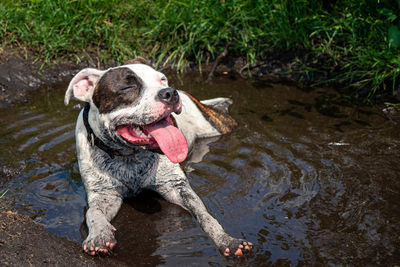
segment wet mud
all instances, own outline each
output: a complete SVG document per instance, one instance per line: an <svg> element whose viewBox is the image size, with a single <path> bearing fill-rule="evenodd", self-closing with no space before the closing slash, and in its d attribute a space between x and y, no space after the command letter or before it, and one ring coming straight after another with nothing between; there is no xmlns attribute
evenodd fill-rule
<svg viewBox="0 0 400 267"><path fill-rule="evenodd" d="M0 195L7 190L4 198L0 199L1 210L0 249L8 256L0 260L16 266L21 262L38 264L45 261L63 266L62 261L70 263L82 261L82 265L155 266L160 265L172 266L201 265L222 266L238 264L247 266L332 265L370 265L392 266L400 263L400 205L400 133L396 114L390 121L379 108L356 105L350 99L329 88L305 88L276 83L271 80L243 80L240 76L222 73L214 77L211 83L204 83L207 76L194 73L168 75L170 85L186 90L201 99L223 96L232 97L234 102L230 112L240 125L235 132L219 139L201 140L196 151L185 164L192 187L201 197L210 211L233 236L245 238L255 244L255 251L247 258L239 261L222 257L214 244L187 212L149 192L125 202L114 221L118 243L114 255L104 258L91 258L81 253L80 244L87 234L84 220L86 197L80 177L75 152L74 125L82 104L74 102L65 108L63 104L63 96L67 83L57 81L26 93L26 100L1 109L0 134ZM52 244L52 240L61 240L59 246L33 246L37 243ZM25 236L24 242L11 239L10 234ZM32 231L23 231L33 219ZM47 234L33 235L35 231Z"/></svg>
<svg viewBox="0 0 400 267"><path fill-rule="evenodd" d="M75 265L80 266L84 265L89 266L97 266L93 259L87 258L80 251L75 242L70 241L65 238L58 237L45 230L42 226L37 223L33 222L31 218L20 214L11 208L12 204L7 198L0 199L0 206L2 210L0 213L0 262L2 266L67 266Z"/></svg>

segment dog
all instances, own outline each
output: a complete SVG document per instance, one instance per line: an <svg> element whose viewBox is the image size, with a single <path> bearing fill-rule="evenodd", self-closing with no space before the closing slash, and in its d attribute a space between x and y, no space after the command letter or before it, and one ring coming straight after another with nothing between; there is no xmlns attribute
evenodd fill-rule
<svg viewBox="0 0 400 267"><path fill-rule="evenodd" d="M114 236L115 228L110 222L116 215L124 198L135 196L145 189L153 190L169 202L179 205L191 213L203 229L215 243L224 256L241 256L253 249L253 244L242 239L234 238L227 234L217 220L210 215L202 201L192 189L180 163L184 161L194 144L195 139L217 136L231 132L236 126L236 122L227 114L228 106L233 102L228 98L217 98L204 101L199 101L188 93L169 87L166 76L147 65L144 59L139 57L124 65L104 70L89 68L83 69L72 78L65 95L66 106L72 97L87 103L78 116L75 133L79 168L87 195L88 205L86 217L89 234L82 244L83 251L91 255L111 253L117 242Z"/></svg>

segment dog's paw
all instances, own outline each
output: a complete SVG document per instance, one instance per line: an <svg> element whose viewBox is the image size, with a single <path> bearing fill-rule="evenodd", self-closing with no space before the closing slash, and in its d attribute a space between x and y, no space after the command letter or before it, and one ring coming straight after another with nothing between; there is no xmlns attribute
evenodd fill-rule
<svg viewBox="0 0 400 267"><path fill-rule="evenodd" d="M117 243L113 233L117 230L110 224L101 230L91 231L88 236L82 244L83 251L88 254L93 256L97 254L104 255L109 254L113 249Z"/></svg>
<svg viewBox="0 0 400 267"><path fill-rule="evenodd" d="M221 253L225 256L227 257L231 256L235 256L240 257L250 252L253 248L253 244L244 240L232 238L222 246L220 248Z"/></svg>

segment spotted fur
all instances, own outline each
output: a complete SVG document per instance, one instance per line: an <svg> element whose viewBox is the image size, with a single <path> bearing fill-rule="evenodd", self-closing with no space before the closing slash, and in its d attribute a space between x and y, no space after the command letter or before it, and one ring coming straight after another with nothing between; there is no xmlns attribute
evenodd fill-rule
<svg viewBox="0 0 400 267"><path fill-rule="evenodd" d="M237 126L237 123L227 114L209 105L206 105L202 103L190 94L186 92L185 93L193 102L203 114L213 127L218 130L221 134L226 134L233 131Z"/></svg>
<svg viewBox="0 0 400 267"><path fill-rule="evenodd" d="M109 113L118 108L125 107L133 105L140 100L139 97L143 88L143 83L139 77L129 68L118 68L116 69L112 69L108 71L101 77L94 90L93 97L92 96L93 102L98 108L100 113Z"/></svg>

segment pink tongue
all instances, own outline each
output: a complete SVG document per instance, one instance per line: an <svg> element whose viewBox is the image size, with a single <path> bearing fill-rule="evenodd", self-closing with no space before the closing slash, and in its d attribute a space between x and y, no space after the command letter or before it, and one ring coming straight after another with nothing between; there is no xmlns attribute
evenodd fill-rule
<svg viewBox="0 0 400 267"><path fill-rule="evenodd" d="M163 153L174 163L178 163L183 161L186 159L188 152L188 147L187 142L183 134L175 127L170 124L167 120L163 119L157 123L145 126L144 129L155 139Z"/></svg>

